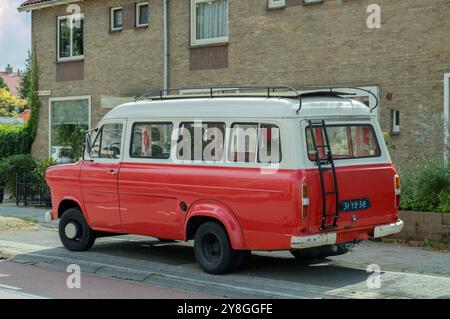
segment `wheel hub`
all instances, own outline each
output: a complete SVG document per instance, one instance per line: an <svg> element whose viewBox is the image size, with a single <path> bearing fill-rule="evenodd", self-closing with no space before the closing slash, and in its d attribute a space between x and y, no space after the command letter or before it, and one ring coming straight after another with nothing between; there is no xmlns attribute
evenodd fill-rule
<svg viewBox="0 0 450 319"><path fill-rule="evenodd" d="M74 239L77 237L79 230L79 229L78 225L73 222L69 222L65 227L65 233L66 237L70 239Z"/></svg>

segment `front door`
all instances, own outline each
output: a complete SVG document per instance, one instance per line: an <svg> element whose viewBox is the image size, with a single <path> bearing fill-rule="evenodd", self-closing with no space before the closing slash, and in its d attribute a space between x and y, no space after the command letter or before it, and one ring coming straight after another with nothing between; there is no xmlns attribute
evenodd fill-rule
<svg viewBox="0 0 450 319"><path fill-rule="evenodd" d="M95 138L91 152L83 163L80 176L81 186L86 212L88 218L91 226L96 227L113 230L121 230L121 225L119 201L118 190L118 176L122 160L124 131L125 127L125 121L120 120L116 121L106 122L101 126Z"/></svg>

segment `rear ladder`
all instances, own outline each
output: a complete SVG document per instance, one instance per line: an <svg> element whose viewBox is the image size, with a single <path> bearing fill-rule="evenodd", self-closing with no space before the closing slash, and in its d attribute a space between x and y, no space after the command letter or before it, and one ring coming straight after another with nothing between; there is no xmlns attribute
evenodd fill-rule
<svg viewBox="0 0 450 319"><path fill-rule="evenodd" d="M338 228L337 224L339 217L339 195L337 179L336 169L329 141L329 138L324 120L317 121L309 120L309 126L315 154L315 162L318 167L319 171L322 195L322 219L321 230L324 231ZM331 191L327 191L325 186L324 173L327 171L332 171L332 179L333 188ZM335 212L327 212L327 198L331 196L335 196ZM317 145L316 135L314 131L315 128L321 128L323 133L322 143L325 145ZM327 226L327 218L333 216L334 218L333 224ZM326 158L321 157L319 149L325 150Z"/></svg>

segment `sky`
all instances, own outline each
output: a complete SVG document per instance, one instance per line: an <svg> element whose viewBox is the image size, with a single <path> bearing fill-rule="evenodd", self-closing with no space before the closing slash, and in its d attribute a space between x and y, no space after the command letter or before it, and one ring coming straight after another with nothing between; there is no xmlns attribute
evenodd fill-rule
<svg viewBox="0 0 450 319"><path fill-rule="evenodd" d="M4 71L5 65L10 64L14 69L15 72L18 68L23 70L25 66L25 61L27 57L27 52L31 47L31 14L23 12L19 13L16 8L25 0L0 0L0 71Z"/></svg>

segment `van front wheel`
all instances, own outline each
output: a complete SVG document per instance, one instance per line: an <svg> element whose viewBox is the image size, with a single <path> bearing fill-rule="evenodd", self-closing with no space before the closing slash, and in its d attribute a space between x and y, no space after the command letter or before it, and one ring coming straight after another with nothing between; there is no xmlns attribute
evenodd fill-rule
<svg viewBox="0 0 450 319"><path fill-rule="evenodd" d="M224 228L218 224L213 222L206 222L199 227L195 235L194 244L194 250L196 259L201 268L208 273L217 275L232 271L236 264L236 258L238 257L238 253L232 248L226 232Z"/></svg>
<svg viewBox="0 0 450 319"><path fill-rule="evenodd" d="M71 208L64 212L60 220L59 225L59 236L62 243L65 248L70 251L86 251L90 249L93 245L95 241L96 237L95 232L90 228L85 219L80 209L76 208Z"/></svg>

